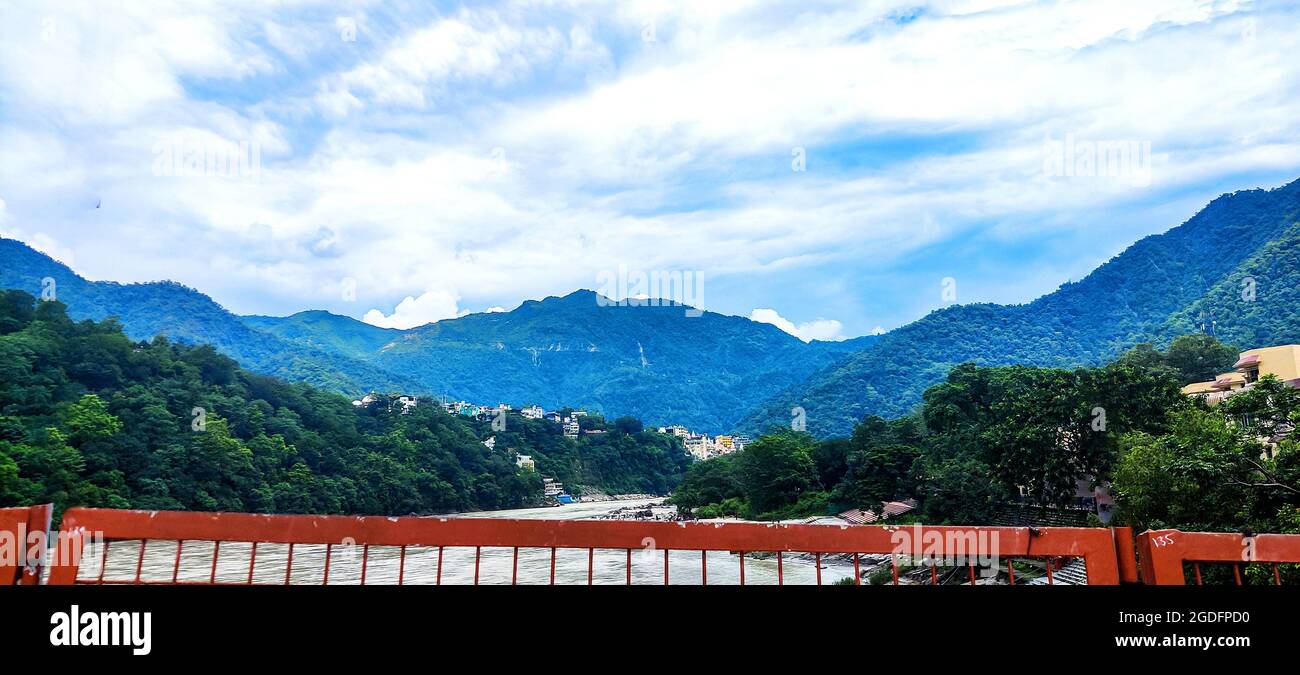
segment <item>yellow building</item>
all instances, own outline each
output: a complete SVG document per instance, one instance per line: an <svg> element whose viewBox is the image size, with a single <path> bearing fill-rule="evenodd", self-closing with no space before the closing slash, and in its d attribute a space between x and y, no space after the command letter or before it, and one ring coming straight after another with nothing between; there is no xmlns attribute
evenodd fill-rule
<svg viewBox="0 0 1300 675"><path fill-rule="evenodd" d="M1185 395L1204 395L1210 403L1216 403L1254 384L1260 377L1271 375L1292 386L1300 386L1300 345L1284 345L1250 350L1241 353L1239 359L1234 365L1235 371L1221 374L1212 381L1189 384L1181 389Z"/></svg>

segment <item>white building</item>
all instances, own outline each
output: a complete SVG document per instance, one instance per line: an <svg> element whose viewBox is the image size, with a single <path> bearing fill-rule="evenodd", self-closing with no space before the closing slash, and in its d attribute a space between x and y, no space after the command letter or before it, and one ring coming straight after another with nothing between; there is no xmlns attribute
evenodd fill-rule
<svg viewBox="0 0 1300 675"><path fill-rule="evenodd" d="M531 471L535 471L535 464L533 458L528 455L516 454L516 464L518 468L520 468Z"/></svg>
<svg viewBox="0 0 1300 675"><path fill-rule="evenodd" d="M567 437L578 437L580 430L580 426L578 420L575 418L565 418L563 423L564 431L564 435Z"/></svg>
<svg viewBox="0 0 1300 675"><path fill-rule="evenodd" d="M521 413L525 418L534 419L542 419L544 416L544 410L539 406L533 405L535 406L525 407Z"/></svg>

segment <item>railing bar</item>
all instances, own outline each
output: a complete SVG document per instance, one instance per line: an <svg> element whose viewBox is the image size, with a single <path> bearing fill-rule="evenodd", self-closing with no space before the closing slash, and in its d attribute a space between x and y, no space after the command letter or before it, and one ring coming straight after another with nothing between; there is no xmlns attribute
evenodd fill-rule
<svg viewBox="0 0 1300 675"><path fill-rule="evenodd" d="M549 585L555 585L556 556L556 547L552 546L550 550L550 566Z"/></svg>
<svg viewBox="0 0 1300 675"><path fill-rule="evenodd" d="M140 550L138 556L135 577L135 583L139 585L142 571L142 566L147 546L148 540L147 538L141 540Z"/></svg>
<svg viewBox="0 0 1300 675"><path fill-rule="evenodd" d="M740 559L740 585L745 585L745 551L739 551Z"/></svg>
<svg viewBox="0 0 1300 675"><path fill-rule="evenodd" d="M172 582L174 583L178 582L180 560L181 560L182 549L184 540L177 540L177 547L173 571Z"/></svg>
<svg viewBox="0 0 1300 675"><path fill-rule="evenodd" d="M1277 563L1274 563L1272 566L1275 585L1282 586L1280 578L1279 568Z"/></svg>
<svg viewBox="0 0 1300 675"><path fill-rule="evenodd" d="M1240 564L1234 563L1233 567L1235 582L1236 585L1239 586L1243 585L1241 573Z"/></svg>
<svg viewBox="0 0 1300 675"><path fill-rule="evenodd" d="M324 564L324 572L322 585L328 585L332 551L332 543L327 543L326 554Z"/></svg>
<svg viewBox="0 0 1300 675"><path fill-rule="evenodd" d="M778 585L783 587L783 556L781 551L777 551L778 571Z"/></svg>
<svg viewBox="0 0 1300 675"><path fill-rule="evenodd" d="M439 545L438 553L438 557L436 581L436 585L441 585L442 572L443 568L443 559L444 547Z"/></svg>
<svg viewBox="0 0 1300 675"><path fill-rule="evenodd" d="M214 548L211 566L210 577L210 583L215 584L216 580L217 565L221 541L217 539L214 543Z"/></svg>
<svg viewBox="0 0 1300 675"><path fill-rule="evenodd" d="M816 581L817 585L820 586L822 585L821 559L821 553L815 553Z"/></svg>
<svg viewBox="0 0 1300 675"><path fill-rule="evenodd" d="M249 572L248 573L247 584L252 585L254 578L254 573L257 550L258 543L256 541L252 543L252 548L250 554Z"/></svg>
<svg viewBox="0 0 1300 675"><path fill-rule="evenodd" d="M975 574L974 565L968 562L968 572L970 583L972 586L976 585L976 579Z"/></svg>
<svg viewBox="0 0 1300 675"><path fill-rule="evenodd" d="M896 555L891 553L891 559L892 581L895 586L899 585L899 573Z"/></svg>
<svg viewBox="0 0 1300 675"><path fill-rule="evenodd" d="M360 575L360 585L365 585L367 577L368 553L369 543L363 545L363 557Z"/></svg>
<svg viewBox="0 0 1300 675"><path fill-rule="evenodd" d="M1012 565L1012 561L1008 559L1007 563L1009 579L1009 585L1014 586L1015 584L1015 578L1014 569Z"/></svg>
<svg viewBox="0 0 1300 675"><path fill-rule="evenodd" d="M288 549L284 585L287 586L291 584L291 574L292 570L294 547L296 546L291 542Z"/></svg>
<svg viewBox="0 0 1300 675"><path fill-rule="evenodd" d="M1054 558L1047 558L1045 567L1047 572L1048 585L1054 585L1054 579L1052 569L1054 562Z"/></svg>
<svg viewBox="0 0 1300 675"><path fill-rule="evenodd" d="M593 585L594 577L594 548L589 548L587 584L589 585Z"/></svg>
<svg viewBox="0 0 1300 675"><path fill-rule="evenodd" d="M480 560L481 556L481 546L476 546L475 549L476 553L475 556L474 579L473 583L476 587L479 583Z"/></svg>
<svg viewBox="0 0 1300 675"><path fill-rule="evenodd" d="M106 537L103 541L103 545L101 553L101 569L98 578L98 584L104 584L104 578L107 566L108 552L110 542Z"/></svg>
<svg viewBox="0 0 1300 675"><path fill-rule="evenodd" d="M931 582L932 586L938 586L937 563L937 559L932 559L931 570Z"/></svg>
<svg viewBox="0 0 1300 675"><path fill-rule="evenodd" d="M664 551L664 584L665 586L669 585L669 549L665 548Z"/></svg>
<svg viewBox="0 0 1300 675"><path fill-rule="evenodd" d="M855 584L853 585L859 586L861 585L860 564L860 554L855 552L854 555L854 578Z"/></svg>
<svg viewBox="0 0 1300 675"><path fill-rule="evenodd" d="M701 550L702 564L702 585L707 586L707 550Z"/></svg>
<svg viewBox="0 0 1300 675"><path fill-rule="evenodd" d="M519 546L513 547L512 568L512 578L511 585L517 585L517 572L518 564Z"/></svg>
<svg viewBox="0 0 1300 675"><path fill-rule="evenodd" d="M626 585L632 585L632 571L631 558L632 552L629 547L626 551Z"/></svg>
<svg viewBox="0 0 1300 675"><path fill-rule="evenodd" d="M1197 586L1203 585L1200 564L1199 562L1194 562L1193 565L1195 581Z"/></svg>
<svg viewBox="0 0 1300 675"><path fill-rule="evenodd" d="M399 557L399 572L398 585L404 585L404 575L406 552L406 545L402 545L400 548Z"/></svg>

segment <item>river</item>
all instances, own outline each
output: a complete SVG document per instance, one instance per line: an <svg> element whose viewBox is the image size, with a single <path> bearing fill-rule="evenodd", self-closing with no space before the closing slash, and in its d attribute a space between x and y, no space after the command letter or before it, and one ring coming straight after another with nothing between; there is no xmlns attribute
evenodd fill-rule
<svg viewBox="0 0 1300 675"><path fill-rule="evenodd" d="M177 565L177 544L173 541L149 541L142 561L138 541L112 541L103 578L108 581L132 581L138 564L142 582L168 582L174 575L181 582L204 583L214 578L212 542L184 542ZM365 584L396 584L401 566L403 583L415 585L430 584L473 585L475 549L471 547L444 547L439 575L439 548L407 546L404 564L398 547L371 546L365 557ZM284 584L289 550L286 545L258 544L256 558L251 561L252 544L226 541L218 550L215 578L218 583L247 583L251 573L255 584ZM660 503L661 499L642 499L579 503L562 506L456 514L454 518L586 519L603 516L625 507ZM325 545L295 545L289 582L295 584L323 584L326 566ZM361 584L362 547L334 544L329 560L329 585ZM484 547L479 558L478 584L511 584L513 549ZM626 551L597 549L592 560L593 584L621 585L626 583ZM526 548L519 551L517 582L521 584L549 584L551 550ZM586 549L558 549L556 555L556 584L574 585L587 584L588 554ZM675 585L701 584L701 554L697 551L673 551L669 553L669 583ZM632 553L632 583L638 585L663 585L663 551L637 550ZM708 555L708 585L739 584L739 556L722 551L710 551ZM782 564L785 584L816 584L815 562L801 556L786 556ZM777 584L777 560L747 557L745 565L746 584ZM78 580L93 583L99 579L101 552L95 545L88 545ZM850 561L834 560L822 562L822 583L853 577L853 567Z"/></svg>

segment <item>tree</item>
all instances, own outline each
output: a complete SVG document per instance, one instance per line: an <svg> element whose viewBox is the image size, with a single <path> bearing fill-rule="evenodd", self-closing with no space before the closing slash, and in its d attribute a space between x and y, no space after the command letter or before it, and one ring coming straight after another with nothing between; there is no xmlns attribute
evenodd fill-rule
<svg viewBox="0 0 1300 675"><path fill-rule="evenodd" d="M755 514L769 512L796 502L802 493L818 485L816 469L810 455L814 442L810 436L802 433L785 432L762 437L745 448L737 457L737 472L744 497Z"/></svg>
<svg viewBox="0 0 1300 675"><path fill-rule="evenodd" d="M1231 369L1239 355L1235 348L1222 344L1213 336L1198 333L1180 336L1174 339L1165 352L1165 362L1177 371L1182 384L1212 380L1218 375Z"/></svg>

